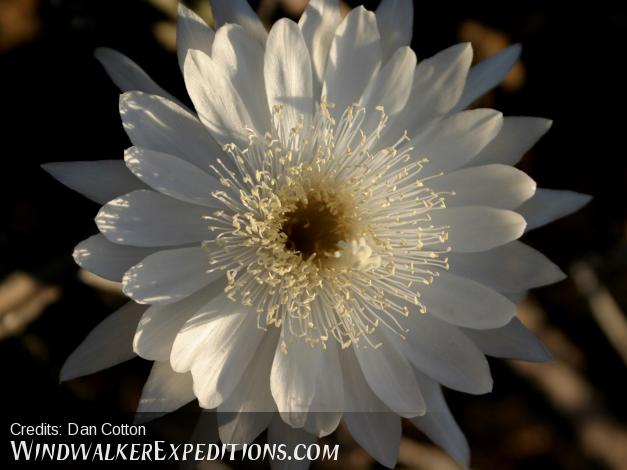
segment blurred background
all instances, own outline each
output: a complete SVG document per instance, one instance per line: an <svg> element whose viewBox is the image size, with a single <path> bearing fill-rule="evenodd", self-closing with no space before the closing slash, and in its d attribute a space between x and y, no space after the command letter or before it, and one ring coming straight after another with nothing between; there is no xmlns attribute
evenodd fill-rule
<svg viewBox="0 0 627 470"><path fill-rule="evenodd" d="M523 45L522 57L502 86L476 104L495 107L507 115L543 116L554 120L553 128L519 164L543 187L569 189L594 195L592 203L576 214L525 235L525 241L545 253L570 275L568 280L533 292L520 306L520 317L545 343L556 359L547 365L491 360L495 384L494 393L477 397L448 392L449 402L473 449L473 469L627 469L627 212L627 181L625 139L627 3L598 1L581 6L542 0L520 0L516 2L415 2L414 49L421 59L459 41L471 41L477 62L518 41ZM0 237L0 390L4 421L11 422L22 416L69 415L133 411L150 365L138 358L107 371L59 385L60 366L89 330L124 301L118 285L78 270L71 258L73 245L97 231L93 219L98 207L50 178L38 167L43 162L120 158L128 143L117 112L118 91L93 57L94 47L109 45L134 59L165 88L182 99L187 99L174 55L176 0L0 0L0 100L3 118ZM457 468L452 461L406 422L398 467L434 470ZM341 443L340 462L315 462L313 468L377 469L377 464L340 429L329 441ZM267 25L282 15L298 18L307 0L263 0L251 2ZM187 3L211 22L210 6L205 0ZM226 464L214 463L202 468L228 468ZM373 10L378 1L365 2Z"/></svg>

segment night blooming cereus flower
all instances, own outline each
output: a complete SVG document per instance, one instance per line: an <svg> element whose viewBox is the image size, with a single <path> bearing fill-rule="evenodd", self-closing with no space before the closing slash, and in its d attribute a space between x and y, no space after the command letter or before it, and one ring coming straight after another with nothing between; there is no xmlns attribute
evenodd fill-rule
<svg viewBox="0 0 627 470"><path fill-rule="evenodd" d="M64 379L90 373L138 355L155 362L139 405L140 411L170 412L197 398L201 408L217 409L220 436L224 442L250 442L269 425L269 440L311 441L334 431L341 420L359 443L385 466L395 465L401 434L401 417L406 417L465 466L469 459L467 444L444 402L441 386L473 394L490 392L493 383L485 355L540 361L548 358L544 348L516 317L515 301L529 289L561 280L564 274L541 254L516 240L526 231L578 209L589 198L568 191L537 190L534 181L512 166L550 128L550 121L541 118L507 117L492 109L463 110L503 79L520 54L516 45L471 68L472 50L468 43L454 46L418 63L410 44L413 13L411 0L383 0L374 14L359 6L342 19L337 0L312 0L298 23L281 18L268 33L245 1L214 0L215 31L184 6L178 7L178 58L194 109L189 109L151 80L134 62L114 51L102 48L95 53L121 91L120 115L132 144L122 160L55 163L44 166L58 180L103 205L95 220L101 233L78 244L74 256L79 265L103 277L119 281L132 301L100 324L70 357L61 374Z"/></svg>

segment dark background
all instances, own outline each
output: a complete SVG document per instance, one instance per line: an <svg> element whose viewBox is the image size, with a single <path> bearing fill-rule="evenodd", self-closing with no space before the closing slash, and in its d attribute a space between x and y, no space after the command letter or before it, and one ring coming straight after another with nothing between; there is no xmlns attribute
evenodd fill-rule
<svg viewBox="0 0 627 470"><path fill-rule="evenodd" d="M627 242L625 140L627 3L588 2L585 6L540 0L511 2L415 2L414 49L421 59L462 40L471 40L480 59L515 41L523 44L522 59L504 85L480 102L511 115L543 116L554 120L554 127L519 164L542 186L592 194L595 200L577 214L525 235L525 241L547 254L572 277L556 285L535 291L521 307L521 317L546 343L557 359L553 364L535 365L491 360L495 382L494 394L477 397L449 393L449 402L473 449L473 469L627 469L627 342L624 310L627 306ZM0 0L0 107L2 114L0 208L0 391L4 421L45 416L133 411L150 364L137 359L102 373L60 385L57 376L63 361L93 326L124 301L114 288L81 275L70 257L74 244L96 232L93 219L98 207L54 181L38 167L43 162L119 158L128 145L117 111L118 91L93 57L93 48L106 45L131 56L166 89L187 100L172 48L173 9L148 2L127 0ZM456 467L408 424L398 467L433 469ZM377 466L340 430L330 439L342 443L342 462L313 464L318 468L370 468ZM269 23L284 13L295 15L299 1L289 2L254 2ZM373 9L378 2L366 2Z"/></svg>

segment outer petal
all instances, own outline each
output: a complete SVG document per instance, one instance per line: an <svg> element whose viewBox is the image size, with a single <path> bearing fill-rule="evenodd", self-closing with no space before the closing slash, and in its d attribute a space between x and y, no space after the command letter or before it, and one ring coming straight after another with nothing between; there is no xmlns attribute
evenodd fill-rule
<svg viewBox="0 0 627 470"><path fill-rule="evenodd" d="M264 82L262 78L264 71L264 47L257 42L247 31L237 24L226 24L217 31L211 57L226 75L247 108L256 128L261 131L271 131L270 113L268 107Z"/></svg>
<svg viewBox="0 0 627 470"><path fill-rule="evenodd" d="M217 28L227 23L233 23L238 24L245 29L263 45L265 44L267 36L265 28L256 14L250 6L247 0L212 0L211 6Z"/></svg>
<svg viewBox="0 0 627 470"><path fill-rule="evenodd" d="M300 429L295 429L284 423L279 415L275 414L268 430L268 444L273 445L286 444L286 454L292 456L297 445L310 445L316 443L317 437ZM310 460L306 459L298 461L294 459L289 460L287 459L283 460L275 459L270 461L272 470L306 470L310 465Z"/></svg>
<svg viewBox="0 0 627 470"><path fill-rule="evenodd" d="M97 234L79 243L75 248L73 253L73 257L76 263L85 269L107 279L117 282L120 282L124 274L129 268L138 263L143 259L156 251L151 248L134 247L121 245L110 242L101 234Z"/></svg>
<svg viewBox="0 0 627 470"><path fill-rule="evenodd" d="M304 427L308 431L320 437L330 434L337 428L344 410L344 399L343 380L338 348L336 344L330 343L323 351L323 356L322 360L324 364L316 378L316 387L315 392Z"/></svg>
<svg viewBox="0 0 627 470"><path fill-rule="evenodd" d="M238 93L225 71L210 57L200 51L190 50L187 55L184 66L184 74L186 87L201 121L211 132L216 141L223 145L235 143L242 148L246 148L247 136L247 129L254 128L254 122L246 105Z"/></svg>
<svg viewBox="0 0 627 470"><path fill-rule="evenodd" d="M428 158L424 171L430 174L446 173L461 167L471 159L497 135L502 125L502 113L489 109L476 109L455 114L441 121L434 122L423 132L409 142L406 146L414 148L412 156L417 159Z"/></svg>
<svg viewBox="0 0 627 470"><path fill-rule="evenodd" d="M299 21L299 24L312 61L312 73L313 95L316 100L320 99L323 78L325 74L329 52L335 31L342 20L338 0L310 0L304 12Z"/></svg>
<svg viewBox="0 0 627 470"><path fill-rule="evenodd" d="M385 405L402 417L411 417L424 414L425 410L424 402L414 376L411 366L407 360L394 346L390 341L390 336L383 331L383 326L372 334L372 340L380 342L381 346L376 351L373 347L362 345L355 345L353 349L367 383Z"/></svg>
<svg viewBox="0 0 627 470"><path fill-rule="evenodd" d="M202 51L208 55L211 55L211 48L214 38L214 31L207 25L203 19L192 10L186 7L183 3L178 3L178 11L176 31L176 36L177 56L180 68L183 70L184 60L189 49L196 49Z"/></svg>
<svg viewBox="0 0 627 470"><path fill-rule="evenodd" d="M459 326L478 329L496 328L504 325L516 316L516 306L505 297L494 290L472 280L442 271L432 284L421 290L421 298L427 308L427 314L431 314L449 323Z"/></svg>
<svg viewBox="0 0 627 470"><path fill-rule="evenodd" d="M434 191L444 193L446 206L451 207L474 205L493 207L499 209L515 209L534 194L536 189L536 183L522 171L509 166L497 164L492 164L458 170L428 181L427 186Z"/></svg>
<svg viewBox="0 0 627 470"><path fill-rule="evenodd" d="M500 292L513 293L561 281L566 277L562 271L542 254L536 250L518 241L515 241L488 251L479 253L450 253L449 258L449 264L454 274L464 276L486 285Z"/></svg>
<svg viewBox="0 0 627 470"><path fill-rule="evenodd" d="M169 361L165 361L154 363L149 376L143 388L136 413L168 413L174 411L195 399L192 386L192 378L190 373L181 374L174 372L171 367Z"/></svg>
<svg viewBox="0 0 627 470"><path fill-rule="evenodd" d="M251 444L269 425L276 412L259 412L255 411L243 412L217 412L220 439L222 443L241 445Z"/></svg>
<svg viewBox="0 0 627 470"><path fill-rule="evenodd" d="M144 184L129 172L121 160L101 160L99 161L55 162L42 165L42 168L61 183L97 203L104 204L118 196L134 190L146 188Z"/></svg>
<svg viewBox="0 0 627 470"><path fill-rule="evenodd" d="M431 57L420 62L415 70L411 92L405 110L396 120L397 125L408 131L410 137L415 137L429 121L435 118L439 118L449 112L461 95L472 59L472 49L469 43L463 43L448 48ZM401 136L397 135L389 135L386 139L390 143L394 142Z"/></svg>
<svg viewBox="0 0 627 470"><path fill-rule="evenodd" d="M383 59L384 63L395 53L398 48L410 45L413 31L413 4L412 0L382 0L375 12L378 26L381 36Z"/></svg>
<svg viewBox="0 0 627 470"><path fill-rule="evenodd" d="M419 373L418 378L420 386L424 393L427 404L427 409L432 411L428 411L425 415L411 419L411 422L424 433L436 444L448 453L464 468L468 468L470 463L470 448L464 435L452 415L446 403L440 386L436 382Z"/></svg>
<svg viewBox="0 0 627 470"><path fill-rule="evenodd" d="M128 57L115 50L106 47L96 48L94 53L95 57L102 65L111 79L122 92L135 91L139 91L164 97L181 105L177 99L152 80L144 70Z"/></svg>
<svg viewBox="0 0 627 470"><path fill-rule="evenodd" d="M133 302L129 302L110 315L93 329L65 362L60 373L60 380L65 381L102 370L128 360L135 356L131 346L132 338L138 322L146 307L137 304Z"/></svg>
<svg viewBox="0 0 627 470"><path fill-rule="evenodd" d="M371 388L365 378L360 365L352 349L344 349L340 355L343 374L344 388L344 400L345 414L352 413L361 413L365 414L376 413L386 413L391 411L379 398Z"/></svg>
<svg viewBox="0 0 627 470"><path fill-rule="evenodd" d="M381 65L381 51L380 38L374 13L369 12L361 6L354 9L346 16L337 29L331 47L324 78L322 95L330 102L336 104L333 113L338 118L350 104L356 102L366 88L369 82Z"/></svg>
<svg viewBox="0 0 627 470"><path fill-rule="evenodd" d="M239 444L246 444L252 442L269 424L276 411L276 407L270 391L270 373L277 342L278 335L273 332L266 334L255 354L255 359L251 361L238 384L231 394L218 408L218 416L220 437L223 442Z"/></svg>
<svg viewBox="0 0 627 470"><path fill-rule="evenodd" d="M191 163L174 156L138 147L131 147L125 151L125 162L130 171L152 188L164 194L183 201L208 206L215 206L218 202L212 197L211 193L223 188L214 176L207 173Z"/></svg>
<svg viewBox="0 0 627 470"><path fill-rule="evenodd" d="M320 347L312 346L300 338L295 338L284 346L282 337L276 350L272 367L270 381L271 391L282 419L293 427L300 428L304 426L307 413L312 403L316 388L316 379L325 365L323 352ZM286 336L291 337L288 331L285 322L282 330Z"/></svg>
<svg viewBox="0 0 627 470"><path fill-rule="evenodd" d="M402 431L399 417L388 409L372 391L368 385L361 371L359 364L352 351L347 350L342 352L342 365L344 373L344 384L346 411L343 416L343 420L351 434L358 443L379 462L393 469L397 459Z"/></svg>
<svg viewBox="0 0 627 470"><path fill-rule="evenodd" d="M412 364L419 370L440 383L450 388L468 393L475 394L488 393L492 388L492 381L487 360L471 340L467 338L459 328L442 321L429 314L419 314L414 307L403 324L410 330L406 334L406 341L396 341L398 346Z"/></svg>
<svg viewBox="0 0 627 470"><path fill-rule="evenodd" d="M202 410L195 427L189 440L192 443L217 443L219 438L218 432L217 415L216 411ZM189 467L182 467L186 470L196 470L197 461L190 461L193 465Z"/></svg>
<svg viewBox="0 0 627 470"><path fill-rule="evenodd" d="M515 44L474 66L470 70L463 93L456 105L453 111L458 111L462 110L503 81L520 56L521 48L520 44Z"/></svg>
<svg viewBox="0 0 627 470"><path fill-rule="evenodd" d="M528 117L510 116L503 119L503 125L497 136L473 159L469 163L469 165L475 166L493 163L500 163L508 165L514 165L519 162L522 157L551 127L552 121L544 118Z"/></svg>
<svg viewBox="0 0 627 470"><path fill-rule="evenodd" d="M500 358L517 359L533 362L545 362L552 359L550 354L534 334L529 331L516 317L510 322L501 328L490 330L473 330L463 329L464 333L475 343L484 354Z"/></svg>
<svg viewBox="0 0 627 470"><path fill-rule="evenodd" d="M120 113L124 128L132 143L137 146L177 156L186 160L203 169L207 169L223 152L221 148L194 115L174 102L159 96L136 92L130 92L120 95Z"/></svg>
<svg viewBox="0 0 627 470"><path fill-rule="evenodd" d="M505 296L513 302L517 304L521 303L527 296L529 292L527 291L521 291L517 292L509 293L504 293Z"/></svg>
<svg viewBox="0 0 627 470"><path fill-rule="evenodd" d="M281 19L274 24L268 36L264 61L264 75L269 108L273 109L276 105L282 108L279 120L279 136L285 145L289 143L291 130L301 125L306 129L309 125L313 112L313 91L311 61L307 47L298 25L289 19Z"/></svg>
<svg viewBox="0 0 627 470"><path fill-rule="evenodd" d="M592 198L591 196L570 191L565 191L542 188L537 190L534 196L523 204L516 210L527 220L527 230L531 230L539 227L577 211L588 203Z"/></svg>
<svg viewBox="0 0 627 470"><path fill-rule="evenodd" d="M248 310L232 302L225 295L221 295L187 320L175 340L172 349L171 360L174 370L181 371L191 370L194 380L194 391L202 408L216 408L233 392L265 333L257 327L257 317L254 311Z"/></svg>
<svg viewBox="0 0 627 470"><path fill-rule="evenodd" d="M223 292L226 283L224 279L216 281L192 295L177 303L166 305L154 305L146 310L139 321L133 341L133 350L140 356L145 359L159 361L167 361L170 357L173 343L178 333L189 318Z"/></svg>
<svg viewBox="0 0 627 470"><path fill-rule="evenodd" d="M334 432L338 427L343 415L341 411L331 412L323 412L309 411L306 418L303 428L307 431L319 437L324 437ZM342 395L339 396L343 399Z"/></svg>
<svg viewBox="0 0 627 470"><path fill-rule="evenodd" d="M210 211L208 208L185 203L156 192L145 190L139 190L127 194L111 201L101 208L95 220L101 233L111 241L120 244L139 246L161 246L185 244L212 238L208 228L208 222L206 218Z"/></svg>
<svg viewBox="0 0 627 470"><path fill-rule="evenodd" d="M409 97L411 91L416 61L416 57L413 51L408 47L402 47L397 50L386 64L372 80L365 91L360 101L367 109L369 113L368 117L373 116L378 122L378 113L375 112L375 107L382 106L386 114L390 116L394 116L401 112L405 106Z"/></svg>
<svg viewBox="0 0 627 470"><path fill-rule="evenodd" d="M485 251L510 242L517 239L523 234L525 227L525 220L515 212L478 206L469 206L439 210L430 212L431 224L437 227L448 227L448 242L454 252L472 252Z"/></svg>
<svg viewBox="0 0 627 470"><path fill-rule="evenodd" d="M212 269L209 253L200 246L160 251L149 256L126 272L123 279L123 292L138 303L159 304L171 304L191 295L210 283L225 276L224 271L217 269Z"/></svg>
<svg viewBox="0 0 627 470"><path fill-rule="evenodd" d="M352 436L358 444L380 463L386 467L393 469L396 465L398 457L402 430L400 417L392 412L384 413L346 413L344 416L344 422Z"/></svg>

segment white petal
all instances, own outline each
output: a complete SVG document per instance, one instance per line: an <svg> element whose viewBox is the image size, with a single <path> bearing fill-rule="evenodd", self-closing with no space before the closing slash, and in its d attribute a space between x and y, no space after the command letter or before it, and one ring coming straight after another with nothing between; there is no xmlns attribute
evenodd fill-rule
<svg viewBox="0 0 627 470"><path fill-rule="evenodd" d="M102 207L95 219L99 229L106 238L115 243L138 246L161 246L185 244L213 238L208 229L209 221L205 219L211 210L207 208L182 202L157 192L146 190L139 190L114 199Z"/></svg>
<svg viewBox="0 0 627 470"><path fill-rule="evenodd" d="M485 357L472 341L464 335L459 328L440 320L429 314L420 314L415 307L410 312L408 317L401 323L410 330L405 334L407 340L395 342L408 359L417 369L446 386L453 389L473 394L480 394L489 392L492 388L492 382L488 363Z"/></svg>
<svg viewBox="0 0 627 470"><path fill-rule="evenodd" d="M164 194L183 201L208 206L214 206L218 203L211 193L223 188L214 176L207 173L191 163L174 156L138 147L131 147L125 151L125 162L130 171L152 188Z"/></svg>
<svg viewBox="0 0 627 470"><path fill-rule="evenodd" d="M427 309L427 314L432 314L444 321L459 326L478 329L495 328L505 325L516 315L516 306L505 297L494 290L472 280L446 272L440 272L432 284L424 287L421 291L421 299Z"/></svg>
<svg viewBox="0 0 627 470"><path fill-rule="evenodd" d="M453 207L475 205L493 207L499 209L515 209L534 194L536 189L536 183L525 173L513 167L499 164L486 165L458 170L428 181L426 185L435 192L444 192L446 207Z"/></svg>
<svg viewBox="0 0 627 470"><path fill-rule="evenodd" d="M441 121L433 122L426 130L406 144L407 147L413 147L412 156L416 159L428 158L428 162L424 169L425 174L432 175L442 172L446 173L461 167L469 161L497 135L502 125L502 113L489 109L476 109L455 114Z"/></svg>
<svg viewBox="0 0 627 470"><path fill-rule="evenodd" d="M412 88L405 111L394 121L404 129L408 131L410 137L415 137L427 123L433 119L443 116L454 106L462 92L466 78L472 59L472 49L469 43L463 43L448 48L429 58L419 62L414 74ZM392 134L389 138L393 142L401 136Z"/></svg>
<svg viewBox="0 0 627 470"><path fill-rule="evenodd" d="M350 104L356 102L366 88L371 78L381 66L381 48L379 34L374 13L368 11L361 6L352 10L342 21L336 31L331 47L324 78L322 95L330 102L335 104L335 108L331 110L334 116L339 117Z"/></svg>
<svg viewBox="0 0 627 470"><path fill-rule="evenodd" d="M402 432L401 419L395 414L390 412L386 413L379 412L375 413L345 413L343 419L350 433L357 443L382 465L389 468L394 468L397 462Z"/></svg>
<svg viewBox="0 0 627 470"><path fill-rule="evenodd" d="M352 349L341 350L340 356L343 374L344 392L344 409L345 413L370 413L389 412L391 411L378 397L369 386L364 376L359 363Z"/></svg>
<svg viewBox="0 0 627 470"><path fill-rule="evenodd" d="M473 330L463 329L464 333L475 343L484 354L500 358L517 359L533 362L545 362L552 359L550 354L535 335L531 332L515 317L511 322L501 328L490 330Z"/></svg>
<svg viewBox="0 0 627 470"><path fill-rule="evenodd" d="M341 19L340 9L338 0L310 0L306 8L299 21L299 25L308 48L312 63L313 83L313 95L316 100L320 99L322 86L322 82L327 64L329 52L335 31L340 23Z"/></svg>
<svg viewBox="0 0 627 470"><path fill-rule="evenodd" d="M181 371L191 370L194 380L194 390L202 408L214 408L220 405L233 391L254 354L265 333L257 325L257 316L253 311L235 303L222 294L189 318L177 336L172 347L171 362L174 370Z"/></svg>
<svg viewBox="0 0 627 470"><path fill-rule="evenodd" d="M431 224L437 227L448 227L448 242L454 252L472 252L485 251L518 239L523 234L525 227L525 221L517 212L478 206L462 207L431 211Z"/></svg>
<svg viewBox="0 0 627 470"><path fill-rule="evenodd" d="M359 344L352 346L366 381L379 398L392 410L403 417L412 417L425 413L425 406L411 366L407 360L388 339L392 336L384 331L383 325L371 335L372 342L380 342L381 346L377 349L365 344Z"/></svg>
<svg viewBox="0 0 627 470"><path fill-rule="evenodd" d="M192 10L188 8L182 3L178 2L178 12L176 30L176 38L177 56L180 69L183 70L184 61L188 50L193 49L201 50L210 56L214 37L214 31L207 25L203 19Z"/></svg>
<svg viewBox="0 0 627 470"><path fill-rule="evenodd" d="M247 129L254 129L253 120L245 104L226 73L213 59L200 51L190 50L185 58L184 71L185 83L190 97L201 121L211 132L216 141L223 145L234 143L242 148L246 148L247 138Z"/></svg>
<svg viewBox="0 0 627 470"><path fill-rule="evenodd" d="M335 431L339 425L343 415L342 412L337 411L335 412L323 412L309 411L307 414L303 429L319 437L324 437L329 435Z"/></svg>
<svg viewBox="0 0 627 470"><path fill-rule="evenodd" d="M173 371L168 360L162 362L154 362L149 376L143 388L136 413L168 413L174 411L195 399L192 386L192 379L191 374L187 373L182 374Z"/></svg>
<svg viewBox="0 0 627 470"><path fill-rule="evenodd" d="M361 371L360 366L352 350L344 350L341 355L344 375L345 411L342 419L357 442L362 446L378 461L386 466L393 467L397 459L401 435L400 419L385 406L369 387Z"/></svg>
<svg viewBox="0 0 627 470"><path fill-rule="evenodd" d="M150 254L154 253L154 249L119 245L109 241L101 234L97 234L79 243L75 248L73 253L73 257L76 263L85 269L102 277L116 282L120 282L125 272L131 267L139 262Z"/></svg>
<svg viewBox="0 0 627 470"><path fill-rule="evenodd" d="M341 413L344 409L344 396L342 372L338 350L338 346L331 342L323 351L323 356L322 360L324 365L320 370L316 378L315 393L312 400L304 427L309 432L321 437L331 434L337 427L341 418Z"/></svg>
<svg viewBox="0 0 627 470"><path fill-rule="evenodd" d="M270 115L264 82L262 78L264 71L264 48L245 30L241 26L233 24L226 24L218 30L213 44L211 57L226 75L247 108L255 126L260 131L270 131L271 127Z"/></svg>
<svg viewBox="0 0 627 470"><path fill-rule="evenodd" d="M124 128L132 143L137 146L177 156L186 160L203 169L208 169L210 164L214 163L223 153L221 148L194 115L174 102L158 96L137 92L129 92L121 95L119 107Z"/></svg>
<svg viewBox="0 0 627 470"><path fill-rule="evenodd" d="M245 444L252 442L269 424L276 411L276 407L270 391L270 373L278 338L277 330L266 334L255 354L255 358L248 365L239 382L231 394L218 408L219 431L222 442Z"/></svg>
<svg viewBox="0 0 627 470"><path fill-rule="evenodd" d="M508 165L514 165L519 162L523 156L551 127L553 121L543 118L511 116L503 118L503 125L498 135L468 164L473 166L484 165L492 163L500 163Z"/></svg>
<svg viewBox="0 0 627 470"><path fill-rule="evenodd" d="M520 44L515 44L474 66L470 70L463 93L453 111L458 111L462 110L503 81L520 56L521 48Z"/></svg>
<svg viewBox="0 0 627 470"><path fill-rule="evenodd" d="M311 406L316 388L316 378L324 366L324 358L322 350L319 346L311 345L302 339L292 336L293 340L283 346L281 339L275 353L270 379L271 391L282 419L294 427L303 427L305 422L307 412ZM283 328L284 333L288 328L286 325L290 322L285 322ZM291 333L286 333L287 337Z"/></svg>
<svg viewBox="0 0 627 470"><path fill-rule="evenodd" d="M177 303L166 305L154 305L146 310L139 321L133 341L133 350L140 356L145 359L159 361L169 360L174 340L184 324L191 316L223 292L226 283L224 279L216 281L192 295Z"/></svg>
<svg viewBox="0 0 627 470"><path fill-rule="evenodd" d="M528 291L521 291L517 292L509 293L504 293L505 296L513 302L517 304L521 303L522 301L526 299L526 298L529 293Z"/></svg>
<svg viewBox="0 0 627 470"><path fill-rule="evenodd" d="M300 444L299 451L302 455L302 446L308 446L317 442L317 437L303 430L290 427L288 424L284 423L279 415L275 414L269 427L267 440L269 445L285 445L285 450L287 455L293 455L296 447ZM271 459L270 463L272 470L306 470L310 465L310 460L305 458L304 460L286 459L282 460L278 459Z"/></svg>
<svg viewBox="0 0 627 470"><path fill-rule="evenodd" d="M591 196L574 192L541 188L536 191L535 195L518 208L517 211L524 217L527 222L527 230L532 230L575 212L587 204L592 198Z"/></svg>
<svg viewBox="0 0 627 470"><path fill-rule="evenodd" d="M467 277L490 287L500 292L513 293L561 281L565 278L565 274L541 253L534 249L518 241L515 241L488 251L477 253L450 253L449 258L449 263L452 273Z"/></svg>
<svg viewBox="0 0 627 470"><path fill-rule="evenodd" d="M214 16L216 27L219 27L227 23L233 23L238 24L245 29L264 46L267 36L265 28L256 14L250 6L247 0L211 0L212 12Z"/></svg>
<svg viewBox="0 0 627 470"><path fill-rule="evenodd" d="M241 412L245 413L252 412L273 412L277 410L270 389L270 375L278 340L278 329L273 329L265 334L255 353L255 359L249 363L245 372L233 392L218 408L218 412Z"/></svg>
<svg viewBox="0 0 627 470"><path fill-rule="evenodd" d="M413 0L382 0L375 11L379 32L380 30L383 55L383 61L386 62L395 53L398 48L410 45L412 36L414 11L413 13Z"/></svg>
<svg viewBox="0 0 627 470"><path fill-rule="evenodd" d="M468 468L470 461L470 449L466 439L451 413L446 403L440 386L435 382L419 374L418 379L422 391L423 389L428 411L425 415L411 419L412 423L436 444L444 450L464 468Z"/></svg>
<svg viewBox="0 0 627 470"><path fill-rule="evenodd" d="M144 70L128 57L115 50L104 47L95 49L94 56L102 65L111 79L122 92L137 91L161 96L182 105L177 99L152 80Z"/></svg>
<svg viewBox="0 0 627 470"><path fill-rule="evenodd" d="M61 183L97 203L103 204L118 196L137 189L147 188L144 184L128 171L122 160L101 160L99 161L55 162L43 164L42 168Z"/></svg>
<svg viewBox="0 0 627 470"><path fill-rule="evenodd" d="M201 409L197 422L191 435L186 442L193 446L199 444L206 449L208 444L213 444L220 445L219 440L217 418L217 413L213 410L207 410ZM187 459L177 464L178 470L198 470L199 462L194 459L191 454Z"/></svg>
<svg viewBox="0 0 627 470"><path fill-rule="evenodd" d="M388 116L393 116L402 111L406 104L411 91L416 61L416 57L413 51L408 47L404 47L398 49L376 76L371 81L360 100L361 104L366 107L369 113L368 117L372 116L376 122L380 118L374 109L380 105Z"/></svg>
<svg viewBox="0 0 627 470"><path fill-rule="evenodd" d="M304 129L308 128L313 112L313 91L311 61L307 47L298 25L289 19L281 19L274 24L268 36L264 61L264 75L269 108L274 109L277 105L282 108L279 117L279 136L286 146L291 134L291 130L298 127L301 122Z"/></svg>
<svg viewBox="0 0 627 470"><path fill-rule="evenodd" d="M132 338L138 322L146 307L132 302L128 302L97 325L69 357L64 364L60 373L60 380L65 381L102 370L108 368L135 357L132 347Z"/></svg>
<svg viewBox="0 0 627 470"><path fill-rule="evenodd" d="M239 445L249 444L255 440L269 425L272 418L275 414L274 412L224 412L218 411L218 421L220 440L223 443Z"/></svg>
<svg viewBox="0 0 627 470"><path fill-rule="evenodd" d="M123 292L138 303L159 304L170 304L181 300L199 290L210 283L224 277L224 271L212 267L210 263L210 254L201 246L183 248L159 251L149 256L126 272L123 278Z"/></svg>
<svg viewBox="0 0 627 470"><path fill-rule="evenodd" d="M219 439L217 419L217 413L214 411L202 410L192 434L189 439L189 443L201 444L217 443ZM190 467L186 467L180 466L181 470L197 470L197 463L194 459L187 461L192 464Z"/></svg>

